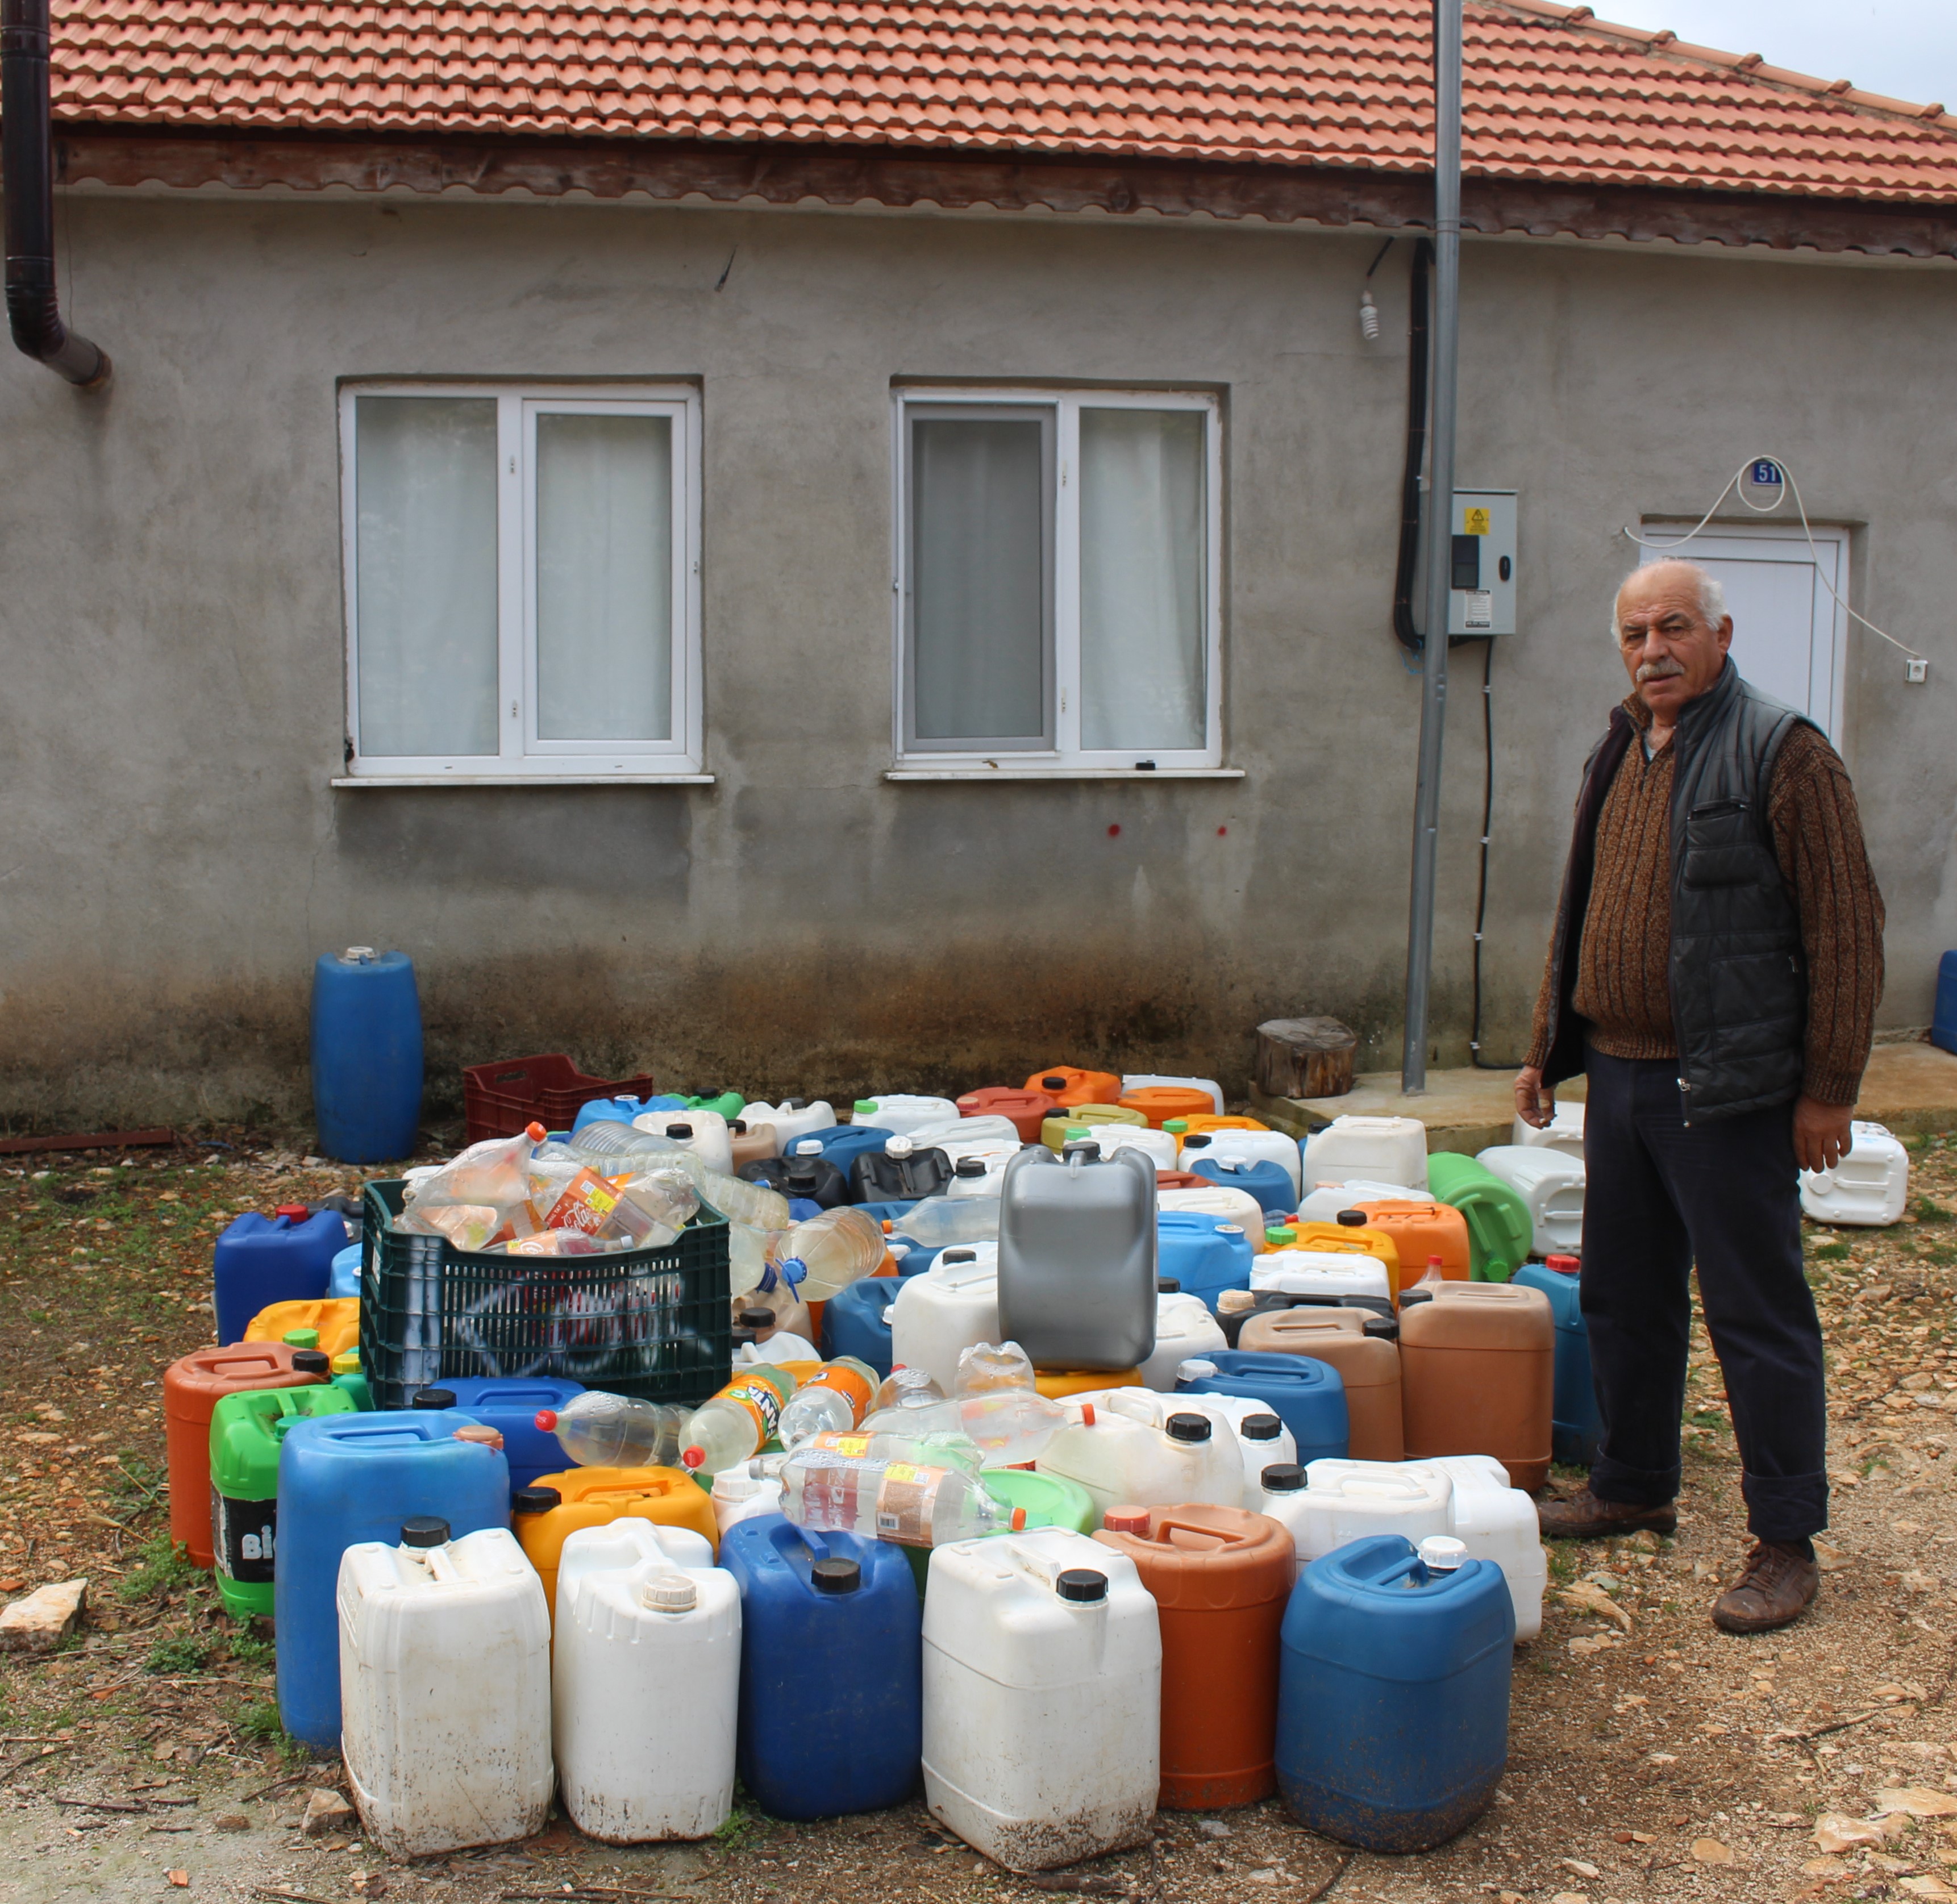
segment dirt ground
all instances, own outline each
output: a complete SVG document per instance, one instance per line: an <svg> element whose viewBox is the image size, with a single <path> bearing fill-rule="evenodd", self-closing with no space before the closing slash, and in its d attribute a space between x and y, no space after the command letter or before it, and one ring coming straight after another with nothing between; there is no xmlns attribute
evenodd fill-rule
<svg viewBox="0 0 1957 1904"><path fill-rule="evenodd" d="M1822 1599L1810 1618L1784 1634L1738 1640L1715 1632L1705 1609L1745 1547L1734 1455L1716 1368L1697 1339L1680 1536L1556 1551L1545 1633L1517 1656L1509 1767L1496 1807L1451 1845L1421 1857L1354 1856L1295 1825L1276 1802L1215 1817L1164 1813L1152 1849L1082 1868L1066 1887L1168 1900L1542 1900L1551 1904L1633 1904L1650 1899L1957 1897L1957 1702L1952 1702L1957 1526L1948 1477L1957 1373L1949 1304L1957 1270L1957 1149L1914 1140L1911 1216L1887 1232L1808 1231L1807 1250L1832 1349L1830 1472L1836 1487ZM707 1845L626 1851L590 1843L560 1824L519 1849L394 1866L348 1836L308 1841L295 1829L311 1789L337 1775L295 1754L277 1728L270 1645L226 1621L205 1580L172 1563L164 1539L160 1369L209 1338L211 1240L233 1214L355 1185L356 1175L236 1134L164 1153L28 1159L0 1178L0 1403L10 1432L0 1467L0 1596L81 1575L90 1581L90 1616L70 1649L41 1662L7 1659L0 1683L0 1900L58 1900L179 1895L339 1904L361 1896L461 1904L550 1898L770 1904L918 1898L937 1904L1039 1894L935 1832L922 1805L798 1827L745 1811ZM1866 1819L1898 1788L1914 1794L1880 1844L1827 1856L1814 1835L1824 1814Z"/></svg>

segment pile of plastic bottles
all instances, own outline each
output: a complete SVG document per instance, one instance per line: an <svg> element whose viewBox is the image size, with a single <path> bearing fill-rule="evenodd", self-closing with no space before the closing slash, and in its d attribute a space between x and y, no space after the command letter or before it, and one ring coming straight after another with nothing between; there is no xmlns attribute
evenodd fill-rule
<svg viewBox="0 0 1957 1904"><path fill-rule="evenodd" d="M1049 1067L1020 1086L862 1100L843 1123L827 1103L607 1099L585 1105L570 1131L491 1140L409 1178L396 1226L468 1251L544 1256L663 1248L694 1221L726 1221L735 1359L719 1392L693 1406L637 1400L557 1376L443 1376L385 1415L372 1410L358 1356L359 1259L340 1213L294 1209L233 1225L217 1250L222 1346L166 1372L173 1537L217 1575L231 1611L274 1618L282 1720L310 1748L343 1752L368 1833L390 1852L415 1855L519 1838L541 1827L554 1790L581 1830L615 1842L705 1836L729 1815L736 1773L771 1813L808 1818L897 1803L918 1785L944 1824L1010 1869L1043 1869L1143 1840L1156 1807L1213 1809L1279 1793L1310 1827L1383 1851L1440 1842L1490 1803L1504 1761L1510 1650L1539 1631L1546 1570L1530 1498L1557 1443L1595 1432L1573 1257L1537 1247L1566 1237L1573 1182L1564 1130L1471 1158L1430 1157L1414 1120L1342 1118L1302 1143L1225 1109L1214 1083Z"/></svg>

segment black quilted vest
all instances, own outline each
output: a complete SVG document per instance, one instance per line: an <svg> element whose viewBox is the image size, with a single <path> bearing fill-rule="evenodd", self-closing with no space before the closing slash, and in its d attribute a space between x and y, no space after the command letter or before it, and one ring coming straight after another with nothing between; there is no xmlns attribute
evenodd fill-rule
<svg viewBox="0 0 1957 1904"><path fill-rule="evenodd" d="M1686 1123L1709 1121L1790 1102L1799 1093L1803 1068L1807 982L1797 909L1776 860L1766 811L1774 763L1787 735L1807 718L1746 683L1728 659L1713 688L1684 706L1676 730L1670 821L1671 935L1668 988ZM1595 830L1605 796L1637 728L1620 706L1587 764L1551 950L1556 986L1545 1081L1552 1085L1582 1071L1583 1023L1570 1008L1595 865Z"/></svg>

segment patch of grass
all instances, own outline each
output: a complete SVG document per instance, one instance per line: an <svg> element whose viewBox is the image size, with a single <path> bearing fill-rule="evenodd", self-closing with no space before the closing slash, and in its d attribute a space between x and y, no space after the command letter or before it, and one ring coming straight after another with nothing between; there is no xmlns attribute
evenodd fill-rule
<svg viewBox="0 0 1957 1904"><path fill-rule="evenodd" d="M760 1820L754 1814L737 1808L712 1834L714 1841L728 1850L741 1850L760 1827Z"/></svg>
<svg viewBox="0 0 1957 1904"><path fill-rule="evenodd" d="M209 1661L211 1649L209 1643L185 1634L161 1637L153 1645L144 1663L144 1672L156 1676L188 1676L200 1673Z"/></svg>
<svg viewBox="0 0 1957 1904"><path fill-rule="evenodd" d="M291 1737L283 1728L275 1699L253 1700L242 1709L232 1723L238 1733L258 1744L276 1747L289 1767L308 1763L310 1756L302 1743Z"/></svg>
<svg viewBox="0 0 1957 1904"><path fill-rule="evenodd" d="M240 1665L258 1668L269 1668L274 1663L276 1654L273 1643L255 1634L246 1624L240 1624L232 1627L228 1637L228 1649L232 1659Z"/></svg>
<svg viewBox="0 0 1957 1904"><path fill-rule="evenodd" d="M1915 1203L1914 1213L1918 1223L1931 1224L1946 1224L1957 1221L1957 1213L1933 1202L1927 1197L1919 1197Z"/></svg>
<svg viewBox="0 0 1957 1904"><path fill-rule="evenodd" d="M172 1544L166 1530L153 1536L137 1551L137 1563L118 1587L119 1597L130 1602L159 1597L179 1588L186 1588L201 1578L201 1570L189 1563L186 1550Z"/></svg>
<svg viewBox="0 0 1957 1904"><path fill-rule="evenodd" d="M122 1516L133 1516L160 1504L167 1479L166 1471L136 1455L124 1453L119 1455L113 1498L115 1508Z"/></svg>
<svg viewBox="0 0 1957 1904"><path fill-rule="evenodd" d="M1718 1428L1725 1425L1727 1417L1722 1411L1713 1409L1702 1409L1693 1412L1690 1419L1696 1425L1703 1428Z"/></svg>
<svg viewBox="0 0 1957 1904"><path fill-rule="evenodd" d="M1836 1241L1816 1245L1809 1252L1812 1260L1838 1260L1848 1259L1851 1253L1849 1245L1845 1242Z"/></svg>
<svg viewBox="0 0 1957 1904"><path fill-rule="evenodd" d="M1567 1582L1575 1578L1578 1570L1577 1558L1573 1548L1567 1543L1558 1542L1546 1545L1548 1571L1552 1580Z"/></svg>

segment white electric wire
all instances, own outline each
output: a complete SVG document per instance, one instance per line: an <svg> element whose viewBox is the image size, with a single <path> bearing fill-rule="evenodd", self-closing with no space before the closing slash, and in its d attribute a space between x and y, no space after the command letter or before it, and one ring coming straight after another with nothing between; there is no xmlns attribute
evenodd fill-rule
<svg viewBox="0 0 1957 1904"><path fill-rule="evenodd" d="M1790 465L1776 456L1749 456L1737 468L1705 514L1687 534L1674 541L1659 542L1640 537L1627 524L1621 533L1640 547L1666 554L1682 548L1700 534L1730 493L1736 493L1741 504L1757 514L1769 514L1779 507L1779 498L1769 503L1756 504L1739 487L1748 470L1756 462L1771 462L1781 473L1785 488L1793 495L1802 528L1815 561L1815 574L1837 605L1853 620L1916 661L1927 661L1928 658L1879 628L1855 611L1838 593L1824 572L1801 494Z"/></svg>

